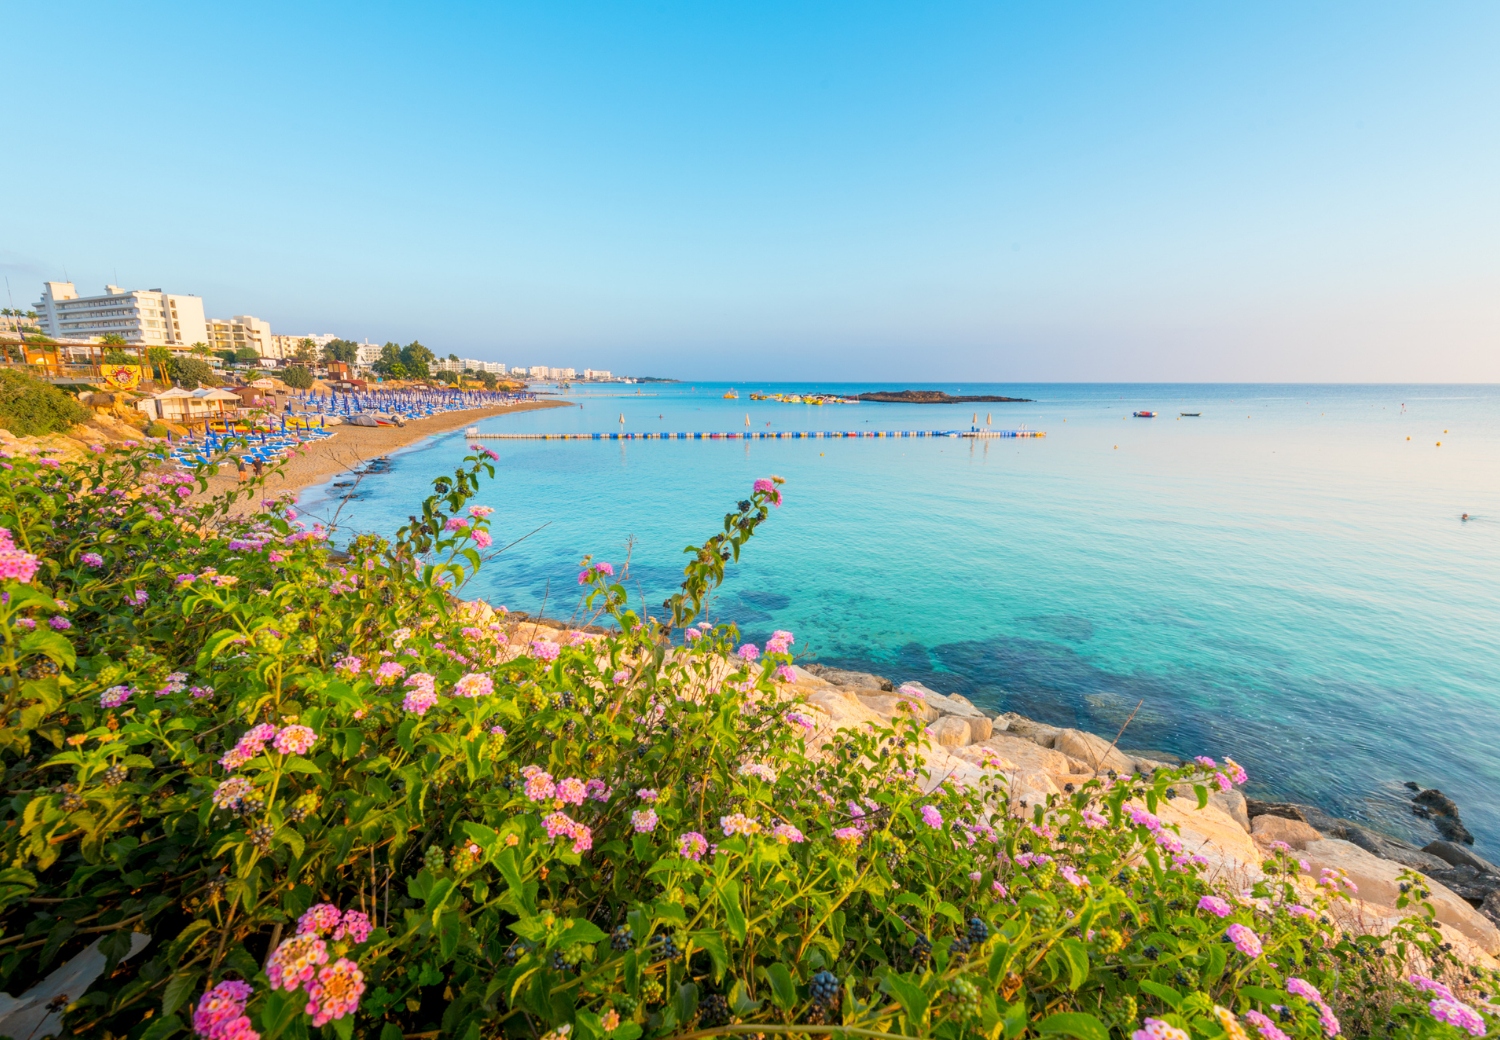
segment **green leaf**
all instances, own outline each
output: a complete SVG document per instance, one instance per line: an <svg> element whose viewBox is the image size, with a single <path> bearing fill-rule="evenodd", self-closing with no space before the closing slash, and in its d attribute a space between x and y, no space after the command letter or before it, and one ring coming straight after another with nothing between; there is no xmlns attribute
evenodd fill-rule
<svg viewBox="0 0 1500 1040"><path fill-rule="evenodd" d="M714 968L714 978L715 982L721 981L728 966L729 960L725 945L721 937L716 931L708 930L701 930L691 934L690 939L695 946L706 951L710 955Z"/></svg>
<svg viewBox="0 0 1500 1040"><path fill-rule="evenodd" d="M194 971L175 975L169 980L164 991L162 1006L162 1016L171 1016L191 995L195 990L201 977L200 973Z"/></svg>
<svg viewBox="0 0 1500 1040"><path fill-rule="evenodd" d="M1027 1023L1027 1017L1024 1000L1019 1000L1014 1003L1008 1005L1003 1016L1004 1028L1003 1034L1006 1040L1013 1040L1025 1030Z"/></svg>
<svg viewBox="0 0 1500 1040"><path fill-rule="evenodd" d="M785 964L777 961L766 968L767 979L772 989L773 999L784 1010L791 1010L797 1003L796 987L790 971Z"/></svg>
<svg viewBox="0 0 1500 1040"><path fill-rule="evenodd" d="M164 1040L185 1028L181 1020L175 1015L167 1015L151 1024L140 1034L141 1040Z"/></svg>
<svg viewBox="0 0 1500 1040"><path fill-rule="evenodd" d="M1089 948L1076 939L1063 939L1057 944L1061 949L1068 962L1068 989L1075 990L1089 977Z"/></svg>
<svg viewBox="0 0 1500 1040"><path fill-rule="evenodd" d="M1289 994L1283 991L1254 986L1242 986L1238 988L1238 994L1266 1004L1287 1004L1289 1000Z"/></svg>
<svg viewBox="0 0 1500 1040"><path fill-rule="evenodd" d="M440 950L445 960L451 960L457 950L462 934L463 926L461 917L457 910L449 910L442 913L436 920L437 929L440 941Z"/></svg>
<svg viewBox="0 0 1500 1040"><path fill-rule="evenodd" d="M696 984L689 981L680 985L675 996L675 1003L678 1019L683 1022L690 1022L697 1010L699 1002L699 992Z"/></svg>
<svg viewBox="0 0 1500 1040"><path fill-rule="evenodd" d="M881 989L893 997L901 1006L906 1016L908 1025L914 1029L919 1028L925 1019L930 999L920 986L896 973L889 973L881 980Z"/></svg>
<svg viewBox="0 0 1500 1040"><path fill-rule="evenodd" d="M424 900L424 908L432 917L435 924L438 916L447 900L455 889L455 881L450 878L440 878L432 884L431 889Z"/></svg>
<svg viewBox="0 0 1500 1040"><path fill-rule="evenodd" d="M549 943L549 947L564 947L575 943L586 944L592 944L600 942L607 938L607 934L591 922L580 919L573 920L560 933L553 942Z"/></svg>
<svg viewBox="0 0 1500 1040"><path fill-rule="evenodd" d="M1208 803L1209 795L1207 788L1201 784L1194 784L1193 789L1197 799L1197 808L1201 810L1206 807Z"/></svg>
<svg viewBox="0 0 1500 1040"><path fill-rule="evenodd" d="M332 1024L335 1035L341 1040L352 1040L355 1015L346 1013L343 1017L333 1020Z"/></svg>
<svg viewBox="0 0 1500 1040"><path fill-rule="evenodd" d="M1040 1033L1046 1035L1056 1034L1074 1037L1080 1040L1109 1040L1109 1030L1100 1020L1091 1014L1079 1012L1066 1012L1051 1015L1036 1024L1035 1029Z"/></svg>
<svg viewBox="0 0 1500 1040"><path fill-rule="evenodd" d="M1147 979L1141 979L1138 984L1139 990L1157 998L1175 1010L1180 1011L1183 998L1181 994L1172 987Z"/></svg>
<svg viewBox="0 0 1500 1040"><path fill-rule="evenodd" d="M297 773L313 775L321 775L322 771L315 763L308 759L298 756L290 756L283 765L284 771L288 773Z"/></svg>
<svg viewBox="0 0 1500 1040"><path fill-rule="evenodd" d="M725 916L725 924L731 935L742 944L747 937L748 927L745 915L741 907L739 883L733 880L726 880L718 892L719 901Z"/></svg>
<svg viewBox="0 0 1500 1040"><path fill-rule="evenodd" d="M741 1018L747 1018L761 1008L762 1001L751 999L746 993L742 982L736 980L732 986L728 997L728 1001L734 1014Z"/></svg>

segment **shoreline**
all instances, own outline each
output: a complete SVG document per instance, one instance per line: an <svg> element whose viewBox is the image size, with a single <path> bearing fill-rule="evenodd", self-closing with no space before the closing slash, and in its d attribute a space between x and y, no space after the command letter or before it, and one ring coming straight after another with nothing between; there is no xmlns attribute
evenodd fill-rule
<svg viewBox="0 0 1500 1040"><path fill-rule="evenodd" d="M265 498L290 492L297 498L309 488L373 460L432 436L457 430L491 417L541 409L572 406L572 401L544 400L460 410L411 421L404 426L362 427L340 424L334 437L311 443L308 449L290 456L279 466L268 470L265 477ZM222 468L210 481L204 496L212 495L234 487L239 483L236 471ZM258 498L241 504L246 509L258 508Z"/></svg>

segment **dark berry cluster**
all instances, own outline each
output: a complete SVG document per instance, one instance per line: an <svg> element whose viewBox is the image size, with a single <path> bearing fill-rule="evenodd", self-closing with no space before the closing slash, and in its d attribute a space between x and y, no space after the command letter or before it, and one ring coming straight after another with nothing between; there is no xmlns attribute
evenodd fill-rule
<svg viewBox="0 0 1500 1040"><path fill-rule="evenodd" d="M675 959L681 955L681 951L672 935L665 933L660 933L652 939L648 947L652 962L659 962Z"/></svg>
<svg viewBox="0 0 1500 1040"><path fill-rule="evenodd" d="M633 932L630 926L621 924L612 931L610 940L613 950L624 951L631 949L634 943Z"/></svg>
<svg viewBox="0 0 1500 1040"><path fill-rule="evenodd" d="M977 945L985 942L989 936L989 928L983 920L977 917L969 918L967 936L970 942Z"/></svg>
<svg viewBox="0 0 1500 1040"><path fill-rule="evenodd" d="M699 1026L705 1028L711 1028L729 1024L731 1016L731 1009L725 997L720 994L708 994L699 1004Z"/></svg>
<svg viewBox="0 0 1500 1040"><path fill-rule="evenodd" d="M810 985L810 996L813 1002L822 1005L832 1005L838 998L840 991L839 979L832 973L826 970L821 970L812 977Z"/></svg>

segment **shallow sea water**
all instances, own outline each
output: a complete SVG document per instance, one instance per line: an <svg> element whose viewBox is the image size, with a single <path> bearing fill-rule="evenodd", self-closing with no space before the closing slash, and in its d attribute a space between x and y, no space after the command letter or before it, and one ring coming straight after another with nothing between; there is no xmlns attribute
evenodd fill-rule
<svg viewBox="0 0 1500 1040"><path fill-rule="evenodd" d="M579 387L564 397L574 405L484 421L489 432L712 430L754 430L967 429L972 422L1046 430L1046 439L589 442L488 441L501 463L478 500L492 506L496 546L527 536L487 565L468 591L509 607L568 618L578 606L577 561L585 554L630 565L628 583L644 604L660 604L680 578L684 546L708 537L757 476L783 475L786 502L748 545L710 611L757 641L775 628L791 629L807 658L920 681L987 706L1112 735L1139 705L1122 747L1235 756L1251 773L1250 795L1305 800L1423 843L1435 833L1409 812L1408 779L1453 795L1482 853L1500 859L1500 386L931 385L949 392L1033 397L1028 404L807 406L748 401L748 391L870 389L856 384L739 385L739 400L723 400L724 384ZM338 515L342 531L392 532L468 449L461 430L397 453L388 472L363 480ZM307 514L326 517L341 504L331 483L301 496ZM1137 408L1160 412L1155 420L1129 417Z"/></svg>

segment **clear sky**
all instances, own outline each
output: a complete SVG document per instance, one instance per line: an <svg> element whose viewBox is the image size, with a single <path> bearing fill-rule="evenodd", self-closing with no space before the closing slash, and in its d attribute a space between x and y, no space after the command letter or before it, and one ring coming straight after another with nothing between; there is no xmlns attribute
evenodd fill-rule
<svg viewBox="0 0 1500 1040"><path fill-rule="evenodd" d="M203 295L209 316L254 313L281 332L424 341L442 353L702 379L1500 381L1500 4L1493 3L859 3L209 4L8 4L2 19L6 158L0 162L0 265L17 305L36 301L42 280L67 276L91 293L107 282Z"/></svg>

